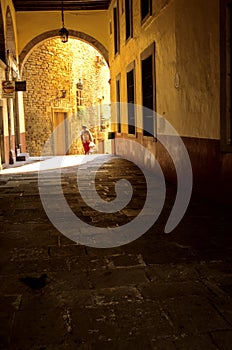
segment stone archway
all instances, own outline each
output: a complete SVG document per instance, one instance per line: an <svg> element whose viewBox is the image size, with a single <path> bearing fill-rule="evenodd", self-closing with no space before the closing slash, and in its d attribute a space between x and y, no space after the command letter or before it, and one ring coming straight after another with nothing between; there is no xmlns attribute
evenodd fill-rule
<svg viewBox="0 0 232 350"><path fill-rule="evenodd" d="M5 63L6 58L5 55L5 41L4 28L2 12L1 5L0 8L0 59Z"/></svg>
<svg viewBox="0 0 232 350"><path fill-rule="evenodd" d="M17 60L16 55L16 43L14 30L12 17L10 7L9 9L9 5L7 8L6 15L6 48L9 54L16 60Z"/></svg>
<svg viewBox="0 0 232 350"><path fill-rule="evenodd" d="M20 71L22 74L23 67L27 56L34 47L39 44L43 41L51 38L58 37L58 30L51 30L53 31L48 31L39 35L29 42L24 48L21 52L19 56ZM74 30L69 30L69 37L73 37L73 38L81 40L92 46L98 51L99 51L104 58L108 65L108 50L97 40L91 36L82 32Z"/></svg>
<svg viewBox="0 0 232 350"><path fill-rule="evenodd" d="M0 76L3 81L5 78L5 65L6 61L5 48L5 41L4 26L1 5L0 8ZM5 147L4 123L4 115L2 103L2 101L0 98L1 103L0 104L0 168L1 170L1 164L5 162L6 157L7 158ZM8 145L8 142L5 143ZM4 64L1 63L3 62Z"/></svg>
<svg viewBox="0 0 232 350"><path fill-rule="evenodd" d="M81 40L74 35L70 36L68 43L63 44L55 31L55 35L46 37L43 35L26 48L31 50L24 50L24 58L21 67L21 78L27 82L27 88L24 94L24 108L26 135L27 151L31 156L39 156L41 153L46 142L60 124L65 125L65 129L60 130L62 135L54 139L48 151L50 155L65 153L65 148L67 147L68 154L78 154L82 152L83 148L79 138L77 139L82 124L87 124L94 134L98 144L101 142L102 138L105 134L109 125L110 88L109 83L110 74L108 64L99 49L97 50L95 45L90 45L86 38ZM59 142L63 144L58 147Z"/></svg>

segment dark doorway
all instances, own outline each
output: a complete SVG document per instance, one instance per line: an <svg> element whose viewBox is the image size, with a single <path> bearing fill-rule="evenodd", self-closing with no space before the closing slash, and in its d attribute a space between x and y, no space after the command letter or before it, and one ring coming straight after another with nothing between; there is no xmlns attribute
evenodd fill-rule
<svg viewBox="0 0 232 350"><path fill-rule="evenodd" d="M135 99L135 93L134 88L135 90L134 83L134 69L133 69L128 72L127 73L127 92L128 110L128 134L135 134L135 105L134 107Z"/></svg>
<svg viewBox="0 0 232 350"><path fill-rule="evenodd" d="M120 133L121 133L121 118L120 101L120 78L117 78L116 83L116 90L117 106L117 132Z"/></svg>
<svg viewBox="0 0 232 350"><path fill-rule="evenodd" d="M153 55L149 55L148 57L142 60L142 99L143 107L143 135L146 136L154 136L154 115L153 111L154 105L154 95L153 62Z"/></svg>

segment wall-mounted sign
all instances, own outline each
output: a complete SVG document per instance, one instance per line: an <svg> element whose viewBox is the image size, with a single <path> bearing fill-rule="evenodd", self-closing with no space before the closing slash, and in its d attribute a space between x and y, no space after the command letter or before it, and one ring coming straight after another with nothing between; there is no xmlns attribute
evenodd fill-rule
<svg viewBox="0 0 232 350"><path fill-rule="evenodd" d="M15 91L26 91L26 81L15 81Z"/></svg>
<svg viewBox="0 0 232 350"><path fill-rule="evenodd" d="M15 96L15 81L2 81L2 98L14 98Z"/></svg>

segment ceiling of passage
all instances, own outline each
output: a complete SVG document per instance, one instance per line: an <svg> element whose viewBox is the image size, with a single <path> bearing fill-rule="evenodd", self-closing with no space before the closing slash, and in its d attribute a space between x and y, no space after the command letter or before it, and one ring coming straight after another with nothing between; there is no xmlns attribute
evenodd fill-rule
<svg viewBox="0 0 232 350"><path fill-rule="evenodd" d="M62 0L12 0L16 11L54 11L61 10L62 6ZM65 11L70 10L68 11L85 10L104 10L108 9L111 0L63 0L63 10Z"/></svg>

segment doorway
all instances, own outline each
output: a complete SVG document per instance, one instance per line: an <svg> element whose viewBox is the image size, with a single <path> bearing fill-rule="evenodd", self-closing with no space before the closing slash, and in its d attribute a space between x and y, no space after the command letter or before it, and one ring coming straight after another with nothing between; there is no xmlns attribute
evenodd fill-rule
<svg viewBox="0 0 232 350"><path fill-rule="evenodd" d="M67 145L68 147L68 142L67 113L62 111L54 111L53 114L53 152L55 156L62 155L66 155L68 152Z"/></svg>

